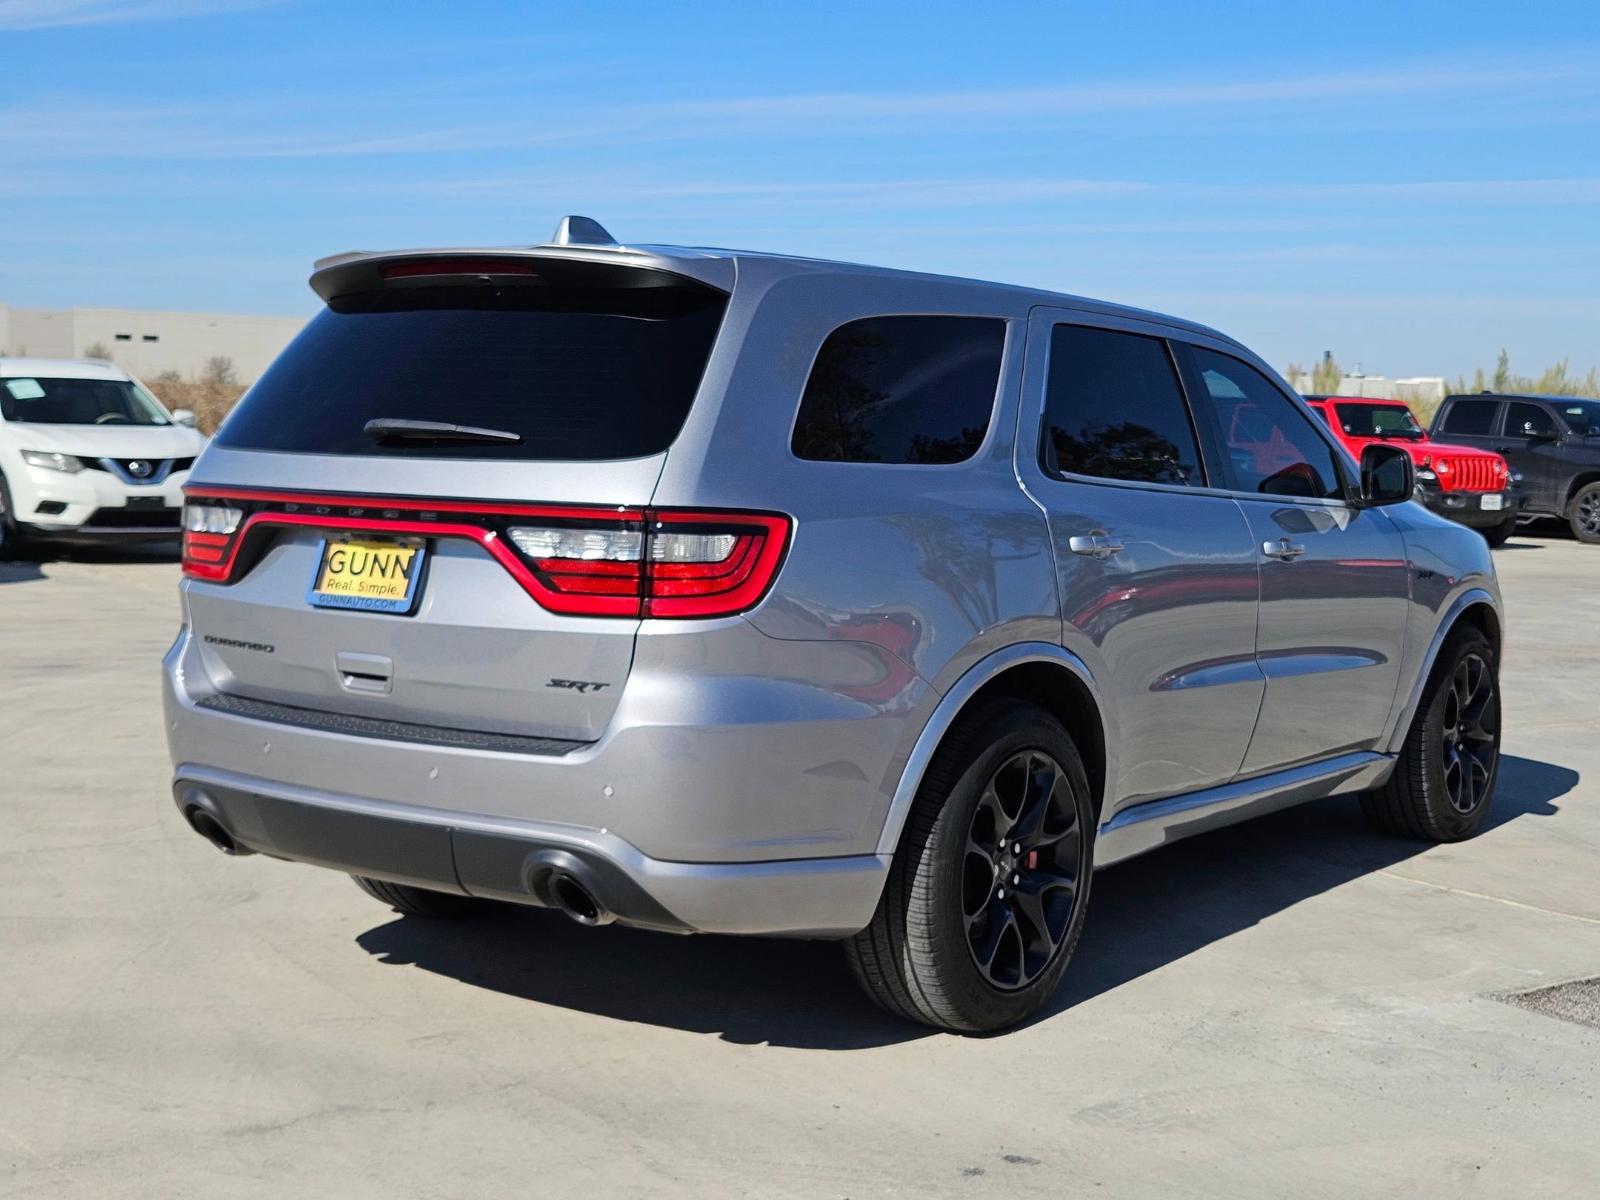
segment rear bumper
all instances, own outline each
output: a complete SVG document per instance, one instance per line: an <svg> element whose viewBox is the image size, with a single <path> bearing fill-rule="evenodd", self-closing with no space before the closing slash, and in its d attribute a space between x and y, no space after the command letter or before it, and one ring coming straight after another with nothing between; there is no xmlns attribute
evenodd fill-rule
<svg viewBox="0 0 1600 1200"><path fill-rule="evenodd" d="M1433 512L1474 528L1491 528L1521 514L1527 503L1527 493L1520 489L1510 489L1495 493L1464 491L1443 491L1434 486L1419 483L1417 498ZM1482 506L1485 496L1499 496L1501 508L1487 510Z"/></svg>
<svg viewBox="0 0 1600 1200"><path fill-rule="evenodd" d="M544 903L538 873L559 854L569 855L597 898L624 923L689 931L826 936L847 936L870 922L889 864L877 849L925 685L913 677L891 698L853 699L834 686L801 686L789 657L802 656L811 676L872 679L875 649L852 643L783 643L741 624L718 635L749 639L763 676L729 677L725 663L695 664L662 644L643 647L606 734L597 742L524 747L530 739L449 739L435 730L360 719L295 721L273 717L273 705L218 704L190 627L184 627L164 663L164 706L177 805L202 807L239 844L270 855L417 885L533 904Z"/></svg>
<svg viewBox="0 0 1600 1200"><path fill-rule="evenodd" d="M540 906L548 905L547 881L557 870L579 878L607 913L624 924L667 931L830 937L849 936L869 922L888 870L888 857L876 855L753 863L675 863L651 859L608 831L466 816L460 813L317 792L181 763L175 771L174 799L181 812L199 809L219 824L239 847L271 856L442 891Z"/></svg>

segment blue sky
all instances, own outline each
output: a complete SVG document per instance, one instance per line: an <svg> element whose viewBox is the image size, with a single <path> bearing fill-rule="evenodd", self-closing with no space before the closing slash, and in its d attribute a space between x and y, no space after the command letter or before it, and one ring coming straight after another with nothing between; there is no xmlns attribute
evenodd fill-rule
<svg viewBox="0 0 1600 1200"><path fill-rule="evenodd" d="M749 246L1021 282L1173 311L1225 328L1281 366L1327 350L1376 374L1453 374L1491 363L1502 344L1525 372L1567 356L1579 370L1600 363L1600 5L1577 3L1026 3L514 3L507 0L0 0L0 301L24 306L105 305L298 314L316 307L304 281L313 257L361 246L536 243L565 211L595 215L623 240Z"/></svg>

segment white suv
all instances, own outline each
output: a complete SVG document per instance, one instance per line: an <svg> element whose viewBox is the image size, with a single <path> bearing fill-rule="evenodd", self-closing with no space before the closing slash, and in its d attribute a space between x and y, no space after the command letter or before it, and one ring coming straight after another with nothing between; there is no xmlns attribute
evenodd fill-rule
<svg viewBox="0 0 1600 1200"><path fill-rule="evenodd" d="M174 415L125 372L109 362L0 358L0 558L16 553L28 539L147 538L179 534L183 483L205 440L182 413Z"/></svg>

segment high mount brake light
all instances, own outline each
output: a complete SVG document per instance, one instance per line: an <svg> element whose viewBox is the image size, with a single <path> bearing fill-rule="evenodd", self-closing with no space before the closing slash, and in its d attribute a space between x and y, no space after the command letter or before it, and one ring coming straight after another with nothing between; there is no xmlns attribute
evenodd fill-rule
<svg viewBox="0 0 1600 1200"><path fill-rule="evenodd" d="M530 276L536 274L534 264L513 259L445 257L445 258L405 261L384 266L381 273L384 280L449 276Z"/></svg>
<svg viewBox="0 0 1600 1200"><path fill-rule="evenodd" d="M545 609L567 615L684 619L729 616L750 609L764 596L778 573L788 542L791 521L785 516L737 511L526 505L232 491L191 494L185 509L183 573L198 579L228 584L235 577L246 544L262 527L281 526L415 536L460 538L477 542Z"/></svg>

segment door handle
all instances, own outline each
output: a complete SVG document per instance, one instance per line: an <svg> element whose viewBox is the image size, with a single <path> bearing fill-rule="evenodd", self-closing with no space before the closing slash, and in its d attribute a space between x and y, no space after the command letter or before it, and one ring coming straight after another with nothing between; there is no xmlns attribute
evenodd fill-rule
<svg viewBox="0 0 1600 1200"><path fill-rule="evenodd" d="M1124 545L1120 540L1102 530L1097 530L1088 535L1075 535L1069 538L1069 549L1076 554L1102 559L1123 551Z"/></svg>
<svg viewBox="0 0 1600 1200"><path fill-rule="evenodd" d="M1264 556L1281 561L1292 561L1306 553L1306 547L1291 541L1287 538L1281 538L1274 541L1267 541L1262 543L1261 551Z"/></svg>

